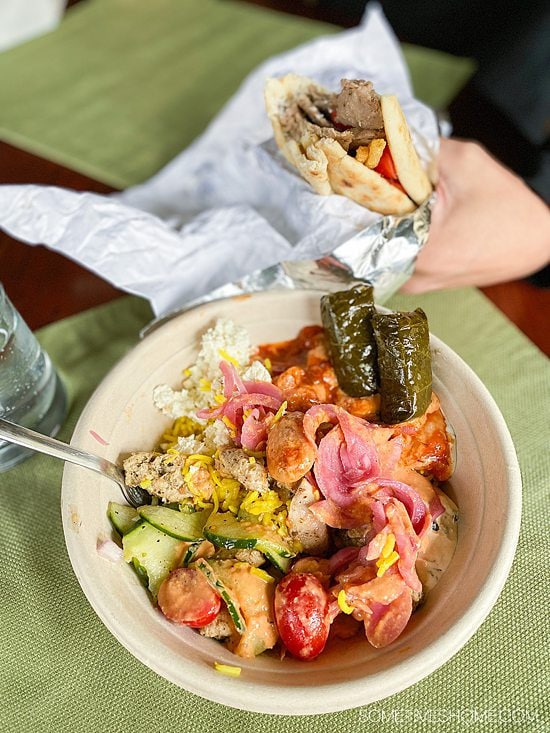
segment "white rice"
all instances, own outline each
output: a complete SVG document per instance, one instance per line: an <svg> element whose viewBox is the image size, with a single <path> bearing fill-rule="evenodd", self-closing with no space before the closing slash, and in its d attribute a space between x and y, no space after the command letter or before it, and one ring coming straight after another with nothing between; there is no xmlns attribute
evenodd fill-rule
<svg viewBox="0 0 550 733"><path fill-rule="evenodd" d="M201 346L196 362L187 369L182 384L181 390L175 390L165 384L157 385L153 391L153 401L156 408L173 419L181 417L189 417L204 425L205 421L197 418L196 413L198 409L216 406L215 396L223 391L222 376L219 367L220 361L228 357L244 380L272 382L269 372L260 361L249 362L254 350L246 329L227 319L219 319L212 328L208 329L201 338ZM220 423L227 434L223 434L217 420L214 424L218 432L216 436L212 433L209 447L214 444L229 444L229 436L224 425ZM190 452L203 452L202 449Z"/></svg>

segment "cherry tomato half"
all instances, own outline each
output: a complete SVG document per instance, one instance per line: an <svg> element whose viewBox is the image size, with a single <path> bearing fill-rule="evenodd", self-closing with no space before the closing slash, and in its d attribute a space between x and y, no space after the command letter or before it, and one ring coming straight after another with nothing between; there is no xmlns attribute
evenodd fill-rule
<svg viewBox="0 0 550 733"><path fill-rule="evenodd" d="M388 146L386 144L379 162L374 170L384 177L390 180L398 180L398 176L396 171L394 162Z"/></svg>
<svg viewBox="0 0 550 733"><path fill-rule="evenodd" d="M197 628L204 627L214 620L220 611L221 603L220 597L211 587L202 573L194 568L177 568L171 572L160 587L158 595L158 604L165 617L177 624Z"/></svg>
<svg viewBox="0 0 550 733"><path fill-rule="evenodd" d="M330 623L328 615L329 601L328 594L316 576L310 573L290 573L283 578L276 587L274 604L275 618L279 634L284 645L290 654L302 660L311 660L318 656L324 649L330 629Z"/></svg>

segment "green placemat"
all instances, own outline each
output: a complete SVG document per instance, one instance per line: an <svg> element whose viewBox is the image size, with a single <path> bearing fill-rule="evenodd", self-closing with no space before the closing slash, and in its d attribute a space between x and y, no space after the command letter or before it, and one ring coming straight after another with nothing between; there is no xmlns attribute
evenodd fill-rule
<svg viewBox="0 0 550 733"><path fill-rule="evenodd" d="M396 297L391 305L401 308L424 307L433 331L464 357L487 384L505 416L517 448L524 482L523 524L518 551L510 577L491 615L461 652L425 680L384 701L350 711L305 718L271 716L246 713L203 700L163 680L132 657L103 626L87 602L72 571L64 545L60 513L61 463L39 455L0 477L0 501L2 507L0 641L0 730L9 733L127 733L201 733L205 731L287 733L430 732L547 731L550 723L547 683L549 679L547 617L548 564L546 554L548 480L550 455L547 449L550 372L547 359L476 291L468 290L415 297ZM139 299L128 297L45 328L39 337L51 354L70 390L71 410L61 436L67 440L86 400L105 372L136 342L139 330L150 318L149 307Z"/></svg>
<svg viewBox="0 0 550 733"><path fill-rule="evenodd" d="M121 189L147 179L190 143L233 94L246 74L268 57L323 34L338 31L336 27L227 0L87 0L70 9L58 30L0 55L0 139ZM408 46L405 51L410 63L416 95L436 108L444 107L472 73L471 62L436 52Z"/></svg>

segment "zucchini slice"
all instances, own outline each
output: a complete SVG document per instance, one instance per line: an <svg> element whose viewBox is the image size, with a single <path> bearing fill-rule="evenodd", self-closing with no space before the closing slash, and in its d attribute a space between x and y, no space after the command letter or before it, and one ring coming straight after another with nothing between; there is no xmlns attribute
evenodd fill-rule
<svg viewBox="0 0 550 733"><path fill-rule="evenodd" d="M240 608L239 604L227 583L230 578L224 571L221 562L216 563L200 558L194 563L194 567L203 573L211 587L217 592L225 603L229 613L237 631L241 634L245 633L246 629L246 624Z"/></svg>
<svg viewBox="0 0 550 733"><path fill-rule="evenodd" d="M321 298L321 318L328 344L331 360L340 386L350 397L359 397L371 395L377 391L378 383L378 376L376 346L371 321L375 311L372 286L368 284L360 284L348 290L327 294Z"/></svg>
<svg viewBox="0 0 550 733"><path fill-rule="evenodd" d="M108 517L116 531L122 536L123 536L133 529L139 520L139 516L136 509L128 505L121 504L116 502L110 501L108 504Z"/></svg>
<svg viewBox="0 0 550 733"><path fill-rule="evenodd" d="M282 537L274 530L261 524L249 521L243 521L228 512L212 514L204 527L204 536L211 541L214 545L228 549L256 549L261 552L278 568L284 572L289 569L290 561L296 554L291 544Z"/></svg>
<svg viewBox="0 0 550 733"><path fill-rule="evenodd" d="M199 512L186 513L164 506L158 506L146 505L138 508L139 516L154 527L171 536L177 539L192 542L203 538L203 527L211 512L210 508Z"/></svg>
<svg viewBox="0 0 550 733"><path fill-rule="evenodd" d="M211 543L207 540L202 539L188 544L182 559L182 566L187 566L198 559L199 556L203 558L208 557L214 554L214 549Z"/></svg>
<svg viewBox="0 0 550 733"><path fill-rule="evenodd" d="M157 529L147 522L142 522L122 537L123 555L126 562L132 563L141 577L146 573L148 587L154 599L156 599L160 585L173 569L180 565L188 544Z"/></svg>
<svg viewBox="0 0 550 733"><path fill-rule="evenodd" d="M373 315L372 322L378 349L378 363L380 376L381 412L381 421L387 424L394 424L406 421L424 414L430 403L432 394L432 372L428 322L425 313L419 308L412 312L399 312Z"/></svg>

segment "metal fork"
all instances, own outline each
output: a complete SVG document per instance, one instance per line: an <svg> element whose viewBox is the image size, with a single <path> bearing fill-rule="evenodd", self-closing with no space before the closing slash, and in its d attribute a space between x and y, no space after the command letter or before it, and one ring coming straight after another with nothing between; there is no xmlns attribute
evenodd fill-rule
<svg viewBox="0 0 550 733"><path fill-rule="evenodd" d="M96 455L73 447L58 440L0 418L0 439L25 447L37 452L43 453L94 471L117 483L128 503L135 507L151 503L151 495L139 487L126 486L124 475L120 467L108 460Z"/></svg>

